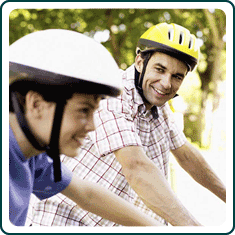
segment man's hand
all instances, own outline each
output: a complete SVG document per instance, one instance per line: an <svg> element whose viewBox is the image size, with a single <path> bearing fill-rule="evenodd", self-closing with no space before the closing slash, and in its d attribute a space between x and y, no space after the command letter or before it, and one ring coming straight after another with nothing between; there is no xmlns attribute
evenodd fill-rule
<svg viewBox="0 0 235 235"><path fill-rule="evenodd" d="M171 224L175 226L200 226L200 224L187 210L182 204L176 196L171 188L169 184L156 165L147 157L141 147L131 146L115 151L115 154L117 159L123 167L122 171L130 185L148 207Z"/></svg>
<svg viewBox="0 0 235 235"><path fill-rule="evenodd" d="M172 151L176 159L182 168L196 181L203 186L209 190L225 202L226 202L226 189L224 185L211 168L197 149L194 147L188 142L186 142L186 144L181 147L177 149Z"/></svg>

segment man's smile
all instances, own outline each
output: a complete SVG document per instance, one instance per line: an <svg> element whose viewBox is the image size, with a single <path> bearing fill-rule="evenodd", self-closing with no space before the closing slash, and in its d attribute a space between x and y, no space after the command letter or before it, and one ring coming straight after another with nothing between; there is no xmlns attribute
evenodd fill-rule
<svg viewBox="0 0 235 235"><path fill-rule="evenodd" d="M151 86L156 93L162 97L163 97L169 94L169 93L164 92L152 86Z"/></svg>

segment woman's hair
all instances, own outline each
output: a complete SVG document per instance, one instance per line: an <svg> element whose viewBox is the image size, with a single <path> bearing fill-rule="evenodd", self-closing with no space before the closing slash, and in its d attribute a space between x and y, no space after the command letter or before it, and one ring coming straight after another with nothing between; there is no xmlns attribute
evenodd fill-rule
<svg viewBox="0 0 235 235"><path fill-rule="evenodd" d="M78 84L76 83L72 84L54 85L39 84L39 83L32 80L24 80L26 81L19 80L10 85L9 100L9 110L10 112L14 112L11 99L11 92L14 92L16 94L18 102L19 103L22 110L23 111L25 111L25 100L26 94L30 91L34 91L38 93L42 96L45 101L50 102L54 102L56 103L69 100L73 95L74 93L83 94L95 94L97 89L104 89L104 86L97 84L84 81L80 80L82 81ZM98 96L96 97L100 96L102 95L96 95Z"/></svg>

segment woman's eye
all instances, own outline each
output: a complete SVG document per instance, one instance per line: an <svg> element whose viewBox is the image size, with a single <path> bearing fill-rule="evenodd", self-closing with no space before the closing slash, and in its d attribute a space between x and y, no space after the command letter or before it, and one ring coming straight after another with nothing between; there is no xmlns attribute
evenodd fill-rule
<svg viewBox="0 0 235 235"><path fill-rule="evenodd" d="M79 109L78 112L79 113L84 115L88 115L89 113L89 109L87 108L81 108L83 109Z"/></svg>

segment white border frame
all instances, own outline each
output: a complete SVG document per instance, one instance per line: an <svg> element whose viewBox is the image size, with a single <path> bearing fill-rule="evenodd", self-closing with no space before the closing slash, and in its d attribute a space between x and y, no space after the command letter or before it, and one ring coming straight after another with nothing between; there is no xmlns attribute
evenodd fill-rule
<svg viewBox="0 0 235 235"><path fill-rule="evenodd" d="M222 226L198 227L118 227L112 228L104 227L100 228L88 227L80 227L76 229L75 227L36 227L17 227L12 225L9 221L9 205L3 202L9 202L9 171L7 166L9 165L9 141L9 129L8 125L9 121L9 109L8 102L6 102L6 97L9 97L9 83L7 78L9 75L8 65L9 57L9 13L16 8L21 8L25 9L30 8L49 8L66 9L70 8L87 9L91 8L90 2L7 2L2 7L2 93L2 152L2 183L2 209L2 227L5 232L10 233L227 233L231 231L233 227L233 8L231 4L227 2L200 2L200 8L196 2L171 2L169 8L169 3L165 2L92 2L92 8L132 8L171 9L176 8L189 9L206 9L215 8L223 10L226 14L226 25L227 29L226 42L227 51L226 60L227 77L226 96L226 104L228 108L226 110L226 121L227 125L226 130L227 135L226 140L226 151L231 157L227 158L226 169L227 195L226 214L227 220Z"/></svg>

